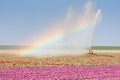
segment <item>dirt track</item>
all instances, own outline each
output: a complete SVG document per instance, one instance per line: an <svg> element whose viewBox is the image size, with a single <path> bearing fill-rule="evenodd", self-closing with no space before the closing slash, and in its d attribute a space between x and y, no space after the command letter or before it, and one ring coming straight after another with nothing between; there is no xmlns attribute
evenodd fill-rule
<svg viewBox="0 0 120 80"><path fill-rule="evenodd" d="M102 54L107 55L119 55L120 57L120 50L92 50L94 54L95 54L104 55ZM19 54L20 51L21 53L21 49L17 49L19 50L0 50L0 53L8 53L17 54L15 53ZM86 51L87 54L89 51Z"/></svg>
<svg viewBox="0 0 120 80"><path fill-rule="evenodd" d="M95 54L104 55L115 55L115 56L119 55L120 57L120 50L93 50L94 55Z"/></svg>

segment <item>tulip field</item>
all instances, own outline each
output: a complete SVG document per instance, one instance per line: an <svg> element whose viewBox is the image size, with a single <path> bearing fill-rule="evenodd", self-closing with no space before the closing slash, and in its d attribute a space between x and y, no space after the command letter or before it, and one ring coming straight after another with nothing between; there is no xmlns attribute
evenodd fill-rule
<svg viewBox="0 0 120 80"><path fill-rule="evenodd" d="M80 56L66 56L56 57L44 58L26 57L21 57L13 55L9 55L1 54L0 57L0 80L120 80L120 56L112 55L98 55L100 54L92 55L88 54Z"/></svg>

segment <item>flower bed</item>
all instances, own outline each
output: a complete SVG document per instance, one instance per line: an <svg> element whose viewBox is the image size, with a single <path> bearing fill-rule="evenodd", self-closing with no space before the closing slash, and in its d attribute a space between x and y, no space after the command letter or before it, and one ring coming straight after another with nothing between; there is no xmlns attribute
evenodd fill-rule
<svg viewBox="0 0 120 80"><path fill-rule="evenodd" d="M44 58L26 57L8 56L3 55L1 56L0 57L0 80L120 80L120 56L107 56L93 55L75 56L64 56L60 57Z"/></svg>
<svg viewBox="0 0 120 80"><path fill-rule="evenodd" d="M7 69L0 69L0 79L3 80L78 80L76 79L83 80L120 80L120 66L95 66L97 67L91 66L86 66L82 67L78 66L73 66L75 67L60 67L44 68L23 68Z"/></svg>
<svg viewBox="0 0 120 80"><path fill-rule="evenodd" d="M22 57L8 56L6 57L0 56L0 68L18 68L22 67L20 68L25 67L35 67L33 68L38 67L53 67L58 66L56 67L67 66L93 66L108 65L118 65L120 64L120 60L119 56L115 56L111 57L107 56L100 56L92 55L94 56L88 55L84 55L86 56L66 56L60 57L44 58L38 58L26 57Z"/></svg>

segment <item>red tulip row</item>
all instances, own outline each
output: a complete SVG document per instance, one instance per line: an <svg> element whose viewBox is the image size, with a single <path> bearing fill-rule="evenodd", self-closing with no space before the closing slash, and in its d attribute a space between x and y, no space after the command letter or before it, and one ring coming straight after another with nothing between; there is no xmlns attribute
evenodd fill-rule
<svg viewBox="0 0 120 80"><path fill-rule="evenodd" d="M8 68L23 67L44 67L59 66L93 66L108 65L119 65L120 63L120 57L118 56L110 57L96 56L92 56L86 55L88 56L66 56L60 57L44 58L40 58L24 57L12 57L14 56L10 57L12 56L8 57L10 56L4 57L6 56L2 57L0 55L0 67L3 68Z"/></svg>

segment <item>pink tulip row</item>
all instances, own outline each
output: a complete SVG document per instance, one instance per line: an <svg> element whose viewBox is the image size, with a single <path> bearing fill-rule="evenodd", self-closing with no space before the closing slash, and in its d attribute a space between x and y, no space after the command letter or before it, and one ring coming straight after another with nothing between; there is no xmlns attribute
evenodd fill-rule
<svg viewBox="0 0 120 80"><path fill-rule="evenodd" d="M120 80L120 66L116 66L118 65L114 66L79 66L63 67L59 67L43 68L13 68L9 69L7 68L8 69L3 68L5 69L0 69L0 80L81 80L79 79L86 80Z"/></svg>

